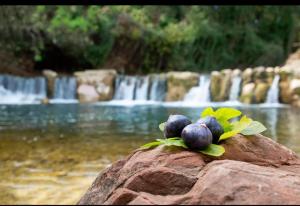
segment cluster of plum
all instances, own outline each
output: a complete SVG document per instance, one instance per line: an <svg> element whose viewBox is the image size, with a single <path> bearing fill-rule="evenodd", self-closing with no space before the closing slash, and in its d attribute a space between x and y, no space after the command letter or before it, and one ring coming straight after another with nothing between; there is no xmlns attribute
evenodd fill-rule
<svg viewBox="0 0 300 206"><path fill-rule="evenodd" d="M216 144L221 136L224 132L223 128L218 122L215 117L209 116L199 119L196 123L192 123L186 116L182 115L170 115L166 123L165 122L164 134L165 138L181 137L188 148L195 150L200 150L205 148L212 143Z"/></svg>

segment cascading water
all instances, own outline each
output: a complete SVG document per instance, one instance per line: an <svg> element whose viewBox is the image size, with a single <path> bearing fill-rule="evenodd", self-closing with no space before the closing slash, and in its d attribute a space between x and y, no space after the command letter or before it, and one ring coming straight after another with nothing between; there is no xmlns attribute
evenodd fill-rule
<svg viewBox="0 0 300 206"><path fill-rule="evenodd" d="M199 85L196 87L191 88L189 92L185 95L184 101L186 102L190 102L205 103L210 102L210 89L209 91L210 83L210 75L204 74L206 75L200 75L199 81Z"/></svg>
<svg viewBox="0 0 300 206"><path fill-rule="evenodd" d="M241 85L242 78L239 76L235 76L232 80L232 84L230 92L229 101L238 101Z"/></svg>
<svg viewBox="0 0 300 206"><path fill-rule="evenodd" d="M59 77L55 79L54 92L54 99L67 100L72 100L76 99L76 89L77 85L76 80L74 77Z"/></svg>
<svg viewBox="0 0 300 206"><path fill-rule="evenodd" d="M164 101L165 96L166 92L166 79L160 76L161 75L145 76L134 76L120 75L116 77L115 85L115 89L114 100L132 100L145 101L149 100L154 101Z"/></svg>
<svg viewBox="0 0 300 206"><path fill-rule="evenodd" d="M116 100L134 100L135 89L136 83L136 77L123 75L119 75L116 79L116 84L115 89L116 87L114 98Z"/></svg>
<svg viewBox="0 0 300 206"><path fill-rule="evenodd" d="M279 83L280 77L279 75L275 75L274 79L273 80L272 84L269 90L267 95L266 102L268 104L275 104L279 103L278 98L279 100Z"/></svg>
<svg viewBox="0 0 300 206"><path fill-rule="evenodd" d="M25 78L8 75L1 75L0 78L0 103L8 104L13 103L13 104L18 103L16 104L25 103L33 103L38 102L45 98L46 98L46 81L44 77Z"/></svg>
<svg viewBox="0 0 300 206"><path fill-rule="evenodd" d="M145 77L136 77L136 83L134 99L137 100L142 100L146 101L148 96L149 81L149 77L147 76Z"/></svg>
<svg viewBox="0 0 300 206"><path fill-rule="evenodd" d="M151 79L151 85L150 89L149 100L154 101L164 101L166 93L167 88L166 85L166 78L163 77L159 75L153 75Z"/></svg>

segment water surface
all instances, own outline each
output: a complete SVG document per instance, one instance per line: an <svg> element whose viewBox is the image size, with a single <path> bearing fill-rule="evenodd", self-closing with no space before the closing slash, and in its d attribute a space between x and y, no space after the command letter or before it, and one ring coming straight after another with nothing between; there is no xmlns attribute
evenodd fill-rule
<svg viewBox="0 0 300 206"><path fill-rule="evenodd" d="M0 191L1 204L75 204L84 193L93 181L98 173L113 162L123 157L141 145L162 136L158 128L159 124L167 119L168 115L178 113L186 115L194 121L200 116L202 108L179 108L175 106L169 107L158 105L137 105L133 107L104 105L58 104L54 105L4 105L0 106ZM300 139L298 135L300 131L300 109L285 107L271 107L239 107L243 112L252 118L261 121L268 129L264 134L287 146L300 154Z"/></svg>

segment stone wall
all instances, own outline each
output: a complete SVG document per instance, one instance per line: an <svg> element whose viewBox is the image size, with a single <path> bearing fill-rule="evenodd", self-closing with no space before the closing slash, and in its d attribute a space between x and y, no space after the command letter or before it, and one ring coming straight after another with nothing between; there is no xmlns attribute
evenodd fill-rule
<svg viewBox="0 0 300 206"><path fill-rule="evenodd" d="M114 90L114 84L117 73L115 70L111 69L108 69L104 70L88 70L81 72L76 72L74 75L76 76L77 80L78 89L77 90L79 101L84 103L88 102L107 101L112 99L113 98Z"/></svg>
<svg viewBox="0 0 300 206"><path fill-rule="evenodd" d="M229 100L230 92L232 85L233 79L238 76L242 79L240 90L239 99L242 103L251 104L257 104L265 102L270 88L276 75L279 75L280 79L279 84L279 102L296 106L300 106L300 51L290 58L284 66L280 67L260 67L241 69L226 69L219 71L215 71L211 72L211 81L209 89L212 102L221 102ZM102 69L100 70L89 70L73 73L77 80L77 95L81 103L87 102L106 101L112 100L115 92L115 80L118 73L112 69ZM199 85L199 78L201 74L195 72L179 71L171 71L171 72L161 74L166 76L166 85L167 89L165 97L165 101L182 101L191 88ZM46 77L48 84L48 98L53 96L54 81L58 74L50 70L45 70L42 74Z"/></svg>
<svg viewBox="0 0 300 206"><path fill-rule="evenodd" d="M184 97L187 92L193 87L198 85L199 81L199 75L198 73L190 72L171 72L167 73L167 90L166 101L178 101L183 100Z"/></svg>

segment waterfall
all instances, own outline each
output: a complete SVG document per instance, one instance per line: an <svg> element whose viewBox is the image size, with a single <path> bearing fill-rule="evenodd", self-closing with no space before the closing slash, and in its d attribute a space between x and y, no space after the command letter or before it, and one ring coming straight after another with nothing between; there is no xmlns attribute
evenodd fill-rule
<svg viewBox="0 0 300 206"><path fill-rule="evenodd" d="M0 75L0 102L3 103L31 103L42 100L42 99L46 97L46 81L44 77L25 78L8 75Z"/></svg>
<svg viewBox="0 0 300 206"><path fill-rule="evenodd" d="M279 103L278 99L279 95L279 83L280 77L279 75L275 75L274 79L273 80L272 84L268 92L266 100L266 103Z"/></svg>
<svg viewBox="0 0 300 206"><path fill-rule="evenodd" d="M115 89L116 87L114 98L116 100L134 100L135 89L136 83L136 77L123 75L119 75L116 79L116 84Z"/></svg>
<svg viewBox="0 0 300 206"><path fill-rule="evenodd" d="M156 101L164 101L166 93L166 88L167 90L166 83L166 79L161 77L160 75L153 75L151 79L151 85L150 89L149 100Z"/></svg>
<svg viewBox="0 0 300 206"><path fill-rule="evenodd" d="M76 89L77 85L76 80L74 77L59 77L55 79L54 90L54 99L76 99Z"/></svg>
<svg viewBox="0 0 300 206"><path fill-rule="evenodd" d="M232 84L230 92L229 101L238 101L238 99L240 91L242 78L239 76L235 76L232 80Z"/></svg>
<svg viewBox="0 0 300 206"><path fill-rule="evenodd" d="M122 75L118 75L116 78L115 85L115 89L114 100L140 100L145 101L149 100L154 101L164 101L165 96L166 92L166 79L160 76L161 75L145 76L134 76Z"/></svg>
<svg viewBox="0 0 300 206"><path fill-rule="evenodd" d="M137 100L145 100L146 102L148 95L149 81L149 77L147 76L145 77L136 77L136 83L134 99Z"/></svg>
<svg viewBox="0 0 300 206"><path fill-rule="evenodd" d="M194 87L191 88L184 98L184 101L191 102L196 102L205 103L210 102L210 89L209 91L210 83L210 76L206 74L204 75L200 75L199 82L198 86Z"/></svg>

